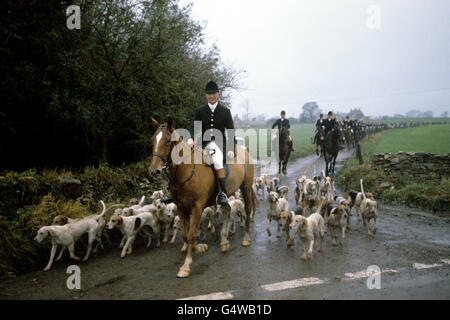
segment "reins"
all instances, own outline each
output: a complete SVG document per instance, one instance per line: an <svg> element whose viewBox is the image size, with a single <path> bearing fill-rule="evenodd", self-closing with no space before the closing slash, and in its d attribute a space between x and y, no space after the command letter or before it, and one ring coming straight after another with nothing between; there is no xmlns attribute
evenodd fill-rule
<svg viewBox="0 0 450 320"><path fill-rule="evenodd" d="M194 176L195 172L196 164L194 163L190 176L185 180L181 183L177 185L172 179L170 175L167 171L170 169L170 165L173 164L171 161L161 154L157 152L153 152L151 156L156 156L160 158L163 162L164 164L163 168L162 168L167 177L169 181L169 187L171 186L175 191L190 180ZM174 164L175 168L174 176L174 180L176 180L177 170L179 166ZM168 127L160 126L159 129L172 131ZM171 147L169 152L171 152L172 148Z"/></svg>

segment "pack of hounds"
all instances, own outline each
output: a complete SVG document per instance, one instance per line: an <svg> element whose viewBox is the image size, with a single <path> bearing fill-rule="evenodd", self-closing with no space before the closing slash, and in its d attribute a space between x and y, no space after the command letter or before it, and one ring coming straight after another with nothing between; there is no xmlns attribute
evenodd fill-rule
<svg viewBox="0 0 450 320"><path fill-rule="evenodd" d="M317 250L317 238L320 237L320 245L319 252L323 252L323 239L326 233L331 237L332 245L336 247L338 231L341 235L340 244L344 246L345 234L349 227L353 209L356 214L359 222L363 221L369 235L375 234L377 230L377 203L370 192L364 192L362 179L361 182L361 192L351 191L344 196L336 196L333 180L322 172L322 176L313 175L310 179L303 174L296 177L296 186L294 191L296 207L290 211L287 198L289 191L289 186L279 186L280 180L276 177L271 179L265 174L255 178L253 186L260 201L264 201L266 190L268 203L267 210L267 235L271 236L270 226L273 219L277 222L277 238L281 237L280 228L286 232L287 246L292 246L297 234L302 244L302 260L311 259L313 248ZM152 238L156 238L156 248L160 247L162 242L172 244L176 241L180 228L177 206L173 203L166 204L160 200L164 197L163 190L154 192L149 200L145 201L145 195L139 200L132 198L127 205L117 204L107 208L102 200L100 202L103 208L102 213L74 219L61 215L54 216L53 225L40 227L34 240L40 242L49 237L52 244L49 261L44 271L50 270L54 261L60 260L67 248L72 259L79 261L81 260L75 253L75 245L83 236L87 235L87 249L82 261L87 261L92 254L97 252L99 248L104 249L103 239L111 245L109 233L112 229L120 230L122 237L119 246L121 250L120 257L123 258L132 253L133 244L138 237L143 237L147 248L151 246ZM209 232L218 239L220 234L235 235L237 222L242 228L245 224L245 206L239 191L229 197L231 224L221 226L224 208L218 205L205 208L201 219L198 238L204 240ZM114 209L112 214L107 220L105 214ZM374 227L370 229L369 222L374 219ZM182 251L187 250L187 243L183 243ZM306 241L310 244L307 253L305 249ZM55 258L58 248L61 248L56 260ZM254 222L254 211L250 220Z"/></svg>
<svg viewBox="0 0 450 320"><path fill-rule="evenodd" d="M286 232L288 246L293 246L296 234L302 244L302 260L311 259L313 248L317 250L317 238L320 237L320 245L319 252L323 252L323 242L325 234L329 235L333 246L337 246L337 237L340 232L340 244L344 245L346 231L350 229L351 217L355 211L359 224L362 220L369 236L373 236L377 231L378 225L377 204L372 193L364 191L362 178L360 182L361 192L351 191L344 195L335 195L334 181L322 171L321 176L314 175L309 178L304 174L300 175L296 178L296 186L294 191L296 208L289 210L289 204L287 197L290 188L285 185L279 186L280 180L276 177L271 179L264 173L253 181L257 196L261 196L260 201L265 199L265 189L268 194L267 226L266 230L270 238L271 234L270 226L273 219L277 222L277 238L281 237L280 229ZM309 246L307 253L305 247L307 242ZM370 225L371 220L374 221L372 229Z"/></svg>

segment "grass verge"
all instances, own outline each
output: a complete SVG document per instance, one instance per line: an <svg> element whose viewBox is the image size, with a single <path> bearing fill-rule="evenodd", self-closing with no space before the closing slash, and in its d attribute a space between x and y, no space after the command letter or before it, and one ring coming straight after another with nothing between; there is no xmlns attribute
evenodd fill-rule
<svg viewBox="0 0 450 320"><path fill-rule="evenodd" d="M339 173L337 180L337 184L342 188L347 191L351 190L360 191L360 179L364 180L364 190L372 192L376 198L388 203L397 204L401 204L413 207L417 207L433 211L433 212L446 215L450 214L450 180L444 177L439 184L429 184L418 181L413 181L407 178L396 178L386 175L383 171L379 170L370 163L372 156L380 151L379 143L387 136L391 135L397 131L402 131L406 129L395 129L376 134L365 140L361 143L361 148L365 162L362 166L356 159L349 159ZM382 187L382 182L387 182L390 187Z"/></svg>

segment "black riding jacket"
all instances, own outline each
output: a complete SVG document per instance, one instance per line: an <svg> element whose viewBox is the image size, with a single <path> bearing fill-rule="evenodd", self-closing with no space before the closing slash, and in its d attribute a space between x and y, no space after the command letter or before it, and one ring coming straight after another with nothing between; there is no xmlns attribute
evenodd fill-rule
<svg viewBox="0 0 450 320"><path fill-rule="evenodd" d="M230 150L234 152L236 142L234 138L234 130L233 131L233 137L227 137L232 139L228 146L227 144L228 142L225 133L226 129L234 129L234 125L234 124L230 110L226 107L219 103L214 110L214 112L212 112L208 104L204 106L197 109L194 116L191 127L190 132L192 138L194 138L194 121L202 121L202 136L201 143L203 149L209 142L215 140L222 152L226 149L228 151ZM210 130L205 137L205 132L210 129L215 129L219 130L222 134L223 141L221 146L216 140L214 136Z"/></svg>
<svg viewBox="0 0 450 320"><path fill-rule="evenodd" d="M274 129L276 126L280 131L281 129L281 127L285 127L286 129L290 129L290 125L289 120L285 118L283 121L282 118L280 118L272 125L272 129Z"/></svg>

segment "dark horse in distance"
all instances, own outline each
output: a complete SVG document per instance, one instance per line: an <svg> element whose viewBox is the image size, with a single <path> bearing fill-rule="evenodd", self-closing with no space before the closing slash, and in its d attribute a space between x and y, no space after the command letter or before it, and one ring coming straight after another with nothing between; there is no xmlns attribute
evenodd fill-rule
<svg viewBox="0 0 450 320"><path fill-rule="evenodd" d="M280 176L280 172L281 172L286 175L287 174L287 170L286 169L291 150L290 151L289 142L289 135L288 131L285 127L281 127L279 135L279 143L278 162L279 168L278 172L278 176Z"/></svg>
<svg viewBox="0 0 450 320"><path fill-rule="evenodd" d="M334 177L335 165L336 160L338 155L341 136L340 138L341 133L339 129L335 126L334 128L325 135L324 131L321 127L319 131L319 136L321 148L323 152L325 163L326 164L325 175L328 176Z"/></svg>

